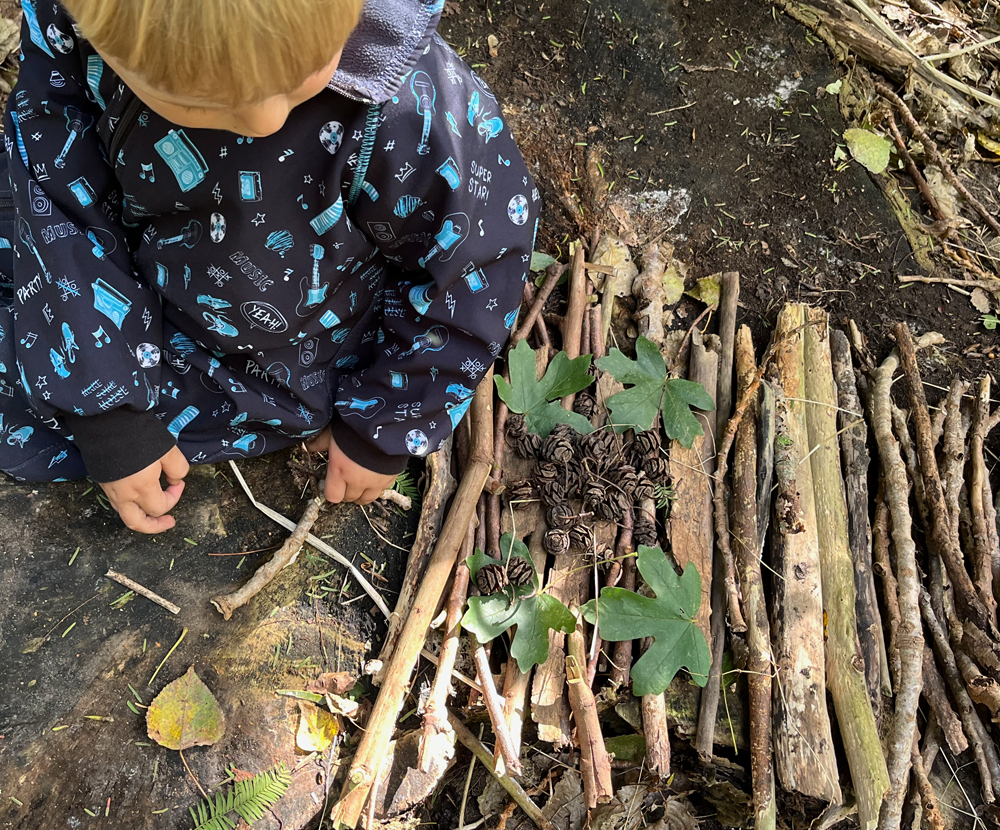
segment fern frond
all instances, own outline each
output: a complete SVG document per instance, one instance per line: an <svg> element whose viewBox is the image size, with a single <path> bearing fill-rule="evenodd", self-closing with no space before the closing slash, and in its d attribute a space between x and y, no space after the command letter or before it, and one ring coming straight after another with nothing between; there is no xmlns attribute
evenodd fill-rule
<svg viewBox="0 0 1000 830"><path fill-rule="evenodd" d="M280 763L275 767L249 779L235 782L231 787L227 787L215 794L214 800L210 798L190 810L194 823L194 830L234 830L236 823L229 818L229 814L235 812L249 824L259 819L284 795L291 783L291 776L284 764Z"/></svg>

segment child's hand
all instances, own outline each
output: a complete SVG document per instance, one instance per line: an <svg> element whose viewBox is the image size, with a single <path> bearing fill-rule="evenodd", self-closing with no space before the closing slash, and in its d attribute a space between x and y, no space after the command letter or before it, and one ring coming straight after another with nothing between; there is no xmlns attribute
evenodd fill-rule
<svg viewBox="0 0 1000 830"><path fill-rule="evenodd" d="M384 489L392 485L397 476L382 474L369 470L353 461L341 451L327 428L308 443L308 448L313 451L328 449L329 455L324 492L325 497L330 503L351 502L362 504L370 504L378 498Z"/></svg>
<svg viewBox="0 0 1000 830"><path fill-rule="evenodd" d="M189 463L176 445L159 460L130 476L114 481L100 484L114 507L127 527L140 533L155 534L174 528L175 519L167 514L178 503L184 488L184 478L189 470ZM166 477L168 485L165 490L161 488L160 480L161 474Z"/></svg>

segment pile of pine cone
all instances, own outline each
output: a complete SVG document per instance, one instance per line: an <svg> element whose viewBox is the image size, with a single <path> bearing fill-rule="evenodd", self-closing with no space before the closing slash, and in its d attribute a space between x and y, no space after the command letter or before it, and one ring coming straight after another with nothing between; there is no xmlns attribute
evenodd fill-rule
<svg viewBox="0 0 1000 830"><path fill-rule="evenodd" d="M507 488L506 496L510 502L540 499L547 507L548 530L543 543L549 553L558 554L577 549L587 553L594 552L593 521L598 520L618 523L635 502L654 497L654 485L667 483L669 475L668 459L662 452L659 431L655 429L638 433L632 439L607 427L582 436L567 424L558 424L545 440L528 431L523 415L511 413L507 421L507 436L514 450L521 458L538 460L532 479L514 483ZM633 533L635 543L655 546L657 537L654 523L643 515L636 517ZM586 417L594 412L594 398L587 393L579 393L573 409ZM603 559L611 553L597 551L598 558Z"/></svg>

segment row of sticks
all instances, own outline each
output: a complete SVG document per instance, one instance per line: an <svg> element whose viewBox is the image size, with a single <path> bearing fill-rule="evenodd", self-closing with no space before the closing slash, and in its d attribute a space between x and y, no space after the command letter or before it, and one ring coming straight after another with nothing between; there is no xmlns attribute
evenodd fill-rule
<svg viewBox="0 0 1000 830"><path fill-rule="evenodd" d="M920 414L928 412L908 330L897 328L898 351L876 368L853 326L853 347L862 370L855 386L850 348L820 313L792 305L783 312L772 345L758 367L748 330L734 331L739 275L724 275L719 338L701 336L697 322L685 333L664 335L662 321L662 260L654 247L633 286L638 331L658 344L669 363L717 394L716 422L706 413L706 436L687 455L671 447L675 500L663 534L678 565L694 560L702 573L705 595L699 619L712 646L713 670L703 696L696 748L711 757L726 636L749 680L752 784L757 827L775 826L774 767L783 787L838 803L843 800L825 704L828 687L834 699L863 826L899 827L911 770L926 815L939 816L927 775L944 735L952 752L962 751L961 732L977 754L986 799L991 801L1000 769L987 729L975 708L996 688L996 604L983 576L997 567L996 524L983 452L985 437L1000 417L989 413L989 385L980 388L976 418L962 414L960 382L925 431ZM481 755L487 752L447 709L469 574L463 560L476 547L497 551L505 513L505 467L515 466L505 445L506 409L484 382L456 439L460 481L456 484L447 452L429 459L430 483L407 577L383 654L382 687L332 817L355 827L383 772L382 766L413 668L422 653L440 665L425 708L419 770L397 806L411 805L432 792L454 753L455 737ZM627 686L633 644L619 642L610 653L593 634L588 648L583 625L565 640L553 633L549 659L532 678L509 659L498 693L486 649L473 641L478 683L467 680L486 705L498 743L492 770L540 828L549 824L507 772L517 773L528 694L541 739L557 742L568 733L562 702L565 689L575 724L586 796L590 807L613 797L609 763L591 690L598 671L610 665L612 681ZM604 353L615 297L614 274L606 272L601 302L596 305L581 244L571 264L561 343L570 356ZM603 583L636 589L631 533L637 518L657 518L650 499L627 513L609 537L616 554ZM649 771L667 777L671 761L663 695L642 699ZM513 342L533 333L543 365L552 346L542 310L564 269L555 265L531 303ZM546 571L550 590L569 606L589 597L589 575L573 580L579 557L560 562L558 555ZM920 585L907 501L911 485L928 538L927 587ZM888 399L892 375L902 361L908 381L918 452L908 434L906 416ZM879 445L880 487L873 521L869 521L866 424L865 411ZM442 650L433 656L423 646L448 584ZM761 560L773 505L771 602L765 597ZM915 751L916 705L922 692L932 711L921 752ZM544 519L537 519L528 542L537 567L545 568ZM934 490L937 465L931 436L945 437L945 489ZM954 454L964 421L970 444L968 486ZM877 735L892 688L898 690L885 750ZM889 633L885 643L874 579L881 576ZM961 547L965 541L979 588L973 590ZM809 556L823 556L805 582L799 577ZM823 403L811 380L816 375L829 378ZM599 378L599 399L615 392L612 378ZM814 669L811 683L801 682L803 654ZM923 646L921 613L932 635L933 651ZM738 395L733 416L729 416L734 365ZM727 487L730 449L734 450L732 487ZM817 371L815 355L825 355L825 371ZM825 415L807 419L806 407ZM840 511L832 525L821 518ZM963 506L973 525L961 521Z"/></svg>

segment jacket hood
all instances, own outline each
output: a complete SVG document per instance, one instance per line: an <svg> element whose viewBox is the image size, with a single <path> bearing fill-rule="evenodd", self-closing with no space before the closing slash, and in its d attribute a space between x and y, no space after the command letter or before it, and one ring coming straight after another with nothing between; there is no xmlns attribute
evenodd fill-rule
<svg viewBox="0 0 1000 830"><path fill-rule="evenodd" d="M444 0L366 0L358 24L345 45L339 66L327 87L349 98L374 103L382 103L392 97L401 84L404 77L436 30L444 5Z"/></svg>

